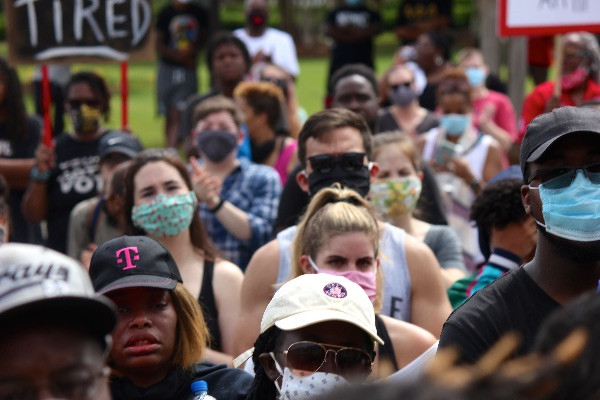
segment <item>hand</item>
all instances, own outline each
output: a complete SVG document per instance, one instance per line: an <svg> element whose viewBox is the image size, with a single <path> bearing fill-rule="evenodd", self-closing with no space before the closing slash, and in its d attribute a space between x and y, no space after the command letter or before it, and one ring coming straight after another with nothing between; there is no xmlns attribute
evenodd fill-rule
<svg viewBox="0 0 600 400"><path fill-rule="evenodd" d="M42 173L52 170L55 166L56 163L55 158L55 152L54 147L48 147L41 143L36 150L35 154L35 158L38 171Z"/></svg>
<svg viewBox="0 0 600 400"><path fill-rule="evenodd" d="M554 96L552 96L546 103L544 111L544 113L550 112L556 108L560 107L560 101L558 97Z"/></svg>
<svg viewBox="0 0 600 400"><path fill-rule="evenodd" d="M272 56L265 53L261 50L259 50L259 52L252 58L253 64L255 63L264 62L268 63L272 62Z"/></svg>
<svg viewBox="0 0 600 400"><path fill-rule="evenodd" d="M219 197L220 190L220 186L217 180L203 169L195 158L190 158L190 163L192 167L191 176L194 191L199 201L206 203L209 208L215 207Z"/></svg>
<svg viewBox="0 0 600 400"><path fill-rule="evenodd" d="M491 103L487 103L484 107L479 117L479 126L483 131L487 133L489 131L488 127L492 124L496 125L493 119L494 114L495 116L496 109L495 105Z"/></svg>
<svg viewBox="0 0 600 400"><path fill-rule="evenodd" d="M87 250L82 251L80 256L80 260L84 267L89 271L90 264L93 253L94 253L98 246L94 243L90 243Z"/></svg>
<svg viewBox="0 0 600 400"><path fill-rule="evenodd" d="M460 178L468 184L472 183L474 176L470 168L466 159L462 157L452 157L449 162L451 171L458 177Z"/></svg>

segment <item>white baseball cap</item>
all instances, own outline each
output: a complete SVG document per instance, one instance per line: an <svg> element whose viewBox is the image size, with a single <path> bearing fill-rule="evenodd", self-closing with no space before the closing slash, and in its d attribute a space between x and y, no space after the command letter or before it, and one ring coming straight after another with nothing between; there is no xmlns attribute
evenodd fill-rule
<svg viewBox="0 0 600 400"><path fill-rule="evenodd" d="M0 327L9 320L26 318L26 314L57 316L67 315L98 336L103 337L111 332L116 323L117 317L114 306L109 300L95 293L87 272L82 265L65 255L44 247L27 244L10 243L0 246Z"/></svg>
<svg viewBox="0 0 600 400"><path fill-rule="evenodd" d="M379 344L384 344L383 340L378 336L375 323L375 313L372 302L360 286L344 277L320 273L318 274L305 274L287 282L277 291L265 310L261 323L261 334L273 326L285 331L289 331L328 321L340 321L349 323L361 329ZM253 349L249 349L234 360L234 368L244 362L251 356Z"/></svg>

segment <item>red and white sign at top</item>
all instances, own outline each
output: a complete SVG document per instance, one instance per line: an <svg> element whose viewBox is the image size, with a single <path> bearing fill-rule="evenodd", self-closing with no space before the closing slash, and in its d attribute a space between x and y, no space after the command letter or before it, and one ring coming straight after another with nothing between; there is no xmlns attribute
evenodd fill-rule
<svg viewBox="0 0 600 400"><path fill-rule="evenodd" d="M498 0L499 32L500 36L525 35L543 35L563 33L574 31L600 32L600 0Z"/></svg>

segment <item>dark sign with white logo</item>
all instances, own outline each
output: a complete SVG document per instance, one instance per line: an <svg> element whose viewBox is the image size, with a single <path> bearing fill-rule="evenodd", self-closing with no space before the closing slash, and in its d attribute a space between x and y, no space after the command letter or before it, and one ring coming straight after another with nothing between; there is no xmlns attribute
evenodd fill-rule
<svg viewBox="0 0 600 400"><path fill-rule="evenodd" d="M155 56L153 48L153 28L151 0L5 0L5 8L8 21L7 33L9 46L9 57L12 63L85 62L104 60L131 61L152 60Z"/></svg>

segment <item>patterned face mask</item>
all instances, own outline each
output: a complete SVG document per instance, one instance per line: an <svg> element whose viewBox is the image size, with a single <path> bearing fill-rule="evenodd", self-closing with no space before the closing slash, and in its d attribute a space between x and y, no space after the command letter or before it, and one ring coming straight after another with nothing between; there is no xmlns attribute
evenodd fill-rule
<svg viewBox="0 0 600 400"><path fill-rule="evenodd" d="M132 221L135 226L143 230L148 234L155 237L160 237L177 236L190 226L196 207L197 202L195 193L191 191L184 194L172 196L162 194L155 197L152 202L138 205L133 207L132 212Z"/></svg>
<svg viewBox="0 0 600 400"><path fill-rule="evenodd" d="M372 202L379 213L385 217L398 217L409 213L413 211L421 194L422 186L421 180L418 177L412 176L403 177L377 181L371 185L371 190L370 194Z"/></svg>

